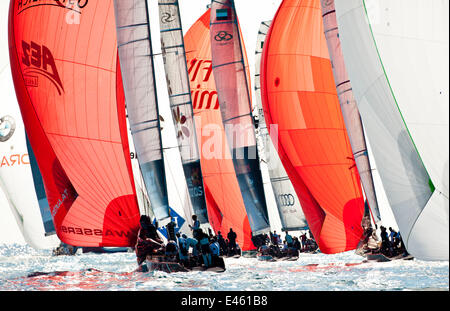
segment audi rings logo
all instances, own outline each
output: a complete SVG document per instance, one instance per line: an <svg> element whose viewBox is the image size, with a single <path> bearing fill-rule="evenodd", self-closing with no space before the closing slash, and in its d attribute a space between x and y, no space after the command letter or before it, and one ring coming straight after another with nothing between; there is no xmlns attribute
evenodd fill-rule
<svg viewBox="0 0 450 311"><path fill-rule="evenodd" d="M215 37L214 36L215 41L221 42L225 41L229 41L234 37L231 34L225 31L219 31Z"/></svg>
<svg viewBox="0 0 450 311"><path fill-rule="evenodd" d="M11 138L15 131L16 125L14 120L10 115L9 117L8 115L1 118L0 119L0 142L5 142Z"/></svg>
<svg viewBox="0 0 450 311"><path fill-rule="evenodd" d="M295 202L295 199L293 195L291 194L283 194L278 196L278 200L281 206L285 207L290 206L294 206Z"/></svg>

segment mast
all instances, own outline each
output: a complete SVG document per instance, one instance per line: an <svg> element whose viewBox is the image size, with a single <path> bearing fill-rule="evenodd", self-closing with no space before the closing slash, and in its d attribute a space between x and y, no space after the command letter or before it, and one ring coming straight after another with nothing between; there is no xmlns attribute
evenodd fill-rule
<svg viewBox="0 0 450 311"><path fill-rule="evenodd" d="M265 153L265 157L270 178L270 182L274 193L281 222L283 231L292 231L305 230L309 228L298 197L286 171L275 148L268 131L265 119L261 96L261 82L260 78L261 60L264 42L272 21L264 21L261 24L258 34L256 47L255 64L255 91L256 95L259 120L258 124L259 140Z"/></svg>
<svg viewBox="0 0 450 311"><path fill-rule="evenodd" d="M196 132L189 79L181 20L178 2L177 0L158 0L160 19L161 47L163 57L173 122L175 127L180 154L194 214L196 215L201 224L207 224L209 223L201 165Z"/></svg>
<svg viewBox="0 0 450 311"><path fill-rule="evenodd" d="M127 109L132 135L141 171L153 213L157 221L163 223L168 222L170 215L166 180L158 103L154 68L148 5L146 0L130 0L122 1L114 0L119 55L122 71Z"/></svg>
<svg viewBox="0 0 450 311"><path fill-rule="evenodd" d="M254 121L252 117L252 112L248 73L246 67L241 43L239 26L233 0L226 0L222 2L211 0L211 37L212 67L217 89L226 137L230 148L237 177L252 230L254 235L265 232L270 231L270 227L261 173L259 166L259 161L256 142Z"/></svg>

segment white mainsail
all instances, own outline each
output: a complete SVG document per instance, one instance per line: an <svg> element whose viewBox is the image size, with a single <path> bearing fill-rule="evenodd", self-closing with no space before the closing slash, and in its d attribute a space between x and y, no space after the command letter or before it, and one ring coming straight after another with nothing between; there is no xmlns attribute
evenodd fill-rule
<svg viewBox="0 0 450 311"><path fill-rule="evenodd" d="M159 31L158 19L150 13L159 11L145 0L131 0L129 1L115 1L118 41L120 62L123 76L128 115L135 148L151 207L151 212L159 222L161 228L168 220L169 214L183 231L189 234L187 226L190 220L186 216L185 212L192 209L185 180L180 178L182 174L181 162L173 125L163 121L171 118L168 100L164 97L158 97L156 89L165 88L163 64L161 54L153 52L155 44L155 50L159 51L158 41L152 42L151 38ZM149 177L154 181L149 183ZM145 195L142 200L145 204ZM152 23L152 19L157 23Z"/></svg>
<svg viewBox="0 0 450 311"><path fill-rule="evenodd" d="M186 59L186 54L178 0L158 0L161 43L162 56L164 61L165 73L172 117L176 133L183 169L191 200L193 212L198 218L201 224L209 224L203 179L203 176L200 164L200 153L198 147L197 135L195 125L189 77Z"/></svg>
<svg viewBox="0 0 450 311"><path fill-rule="evenodd" d="M158 221L166 222L169 218L169 209L160 126L159 111L155 80L149 16L148 11L148 5L146 0L135 0L119 1L114 1L117 33L117 42L128 116L131 128L131 132L138 157L139 164L153 212Z"/></svg>
<svg viewBox="0 0 450 311"><path fill-rule="evenodd" d="M445 0L400 0L394 1L336 0L336 12L344 56L356 100L373 149L375 160L389 201L408 251L418 259L427 260L448 260L449 256L449 144L449 103L449 80L448 61L449 2Z"/></svg>

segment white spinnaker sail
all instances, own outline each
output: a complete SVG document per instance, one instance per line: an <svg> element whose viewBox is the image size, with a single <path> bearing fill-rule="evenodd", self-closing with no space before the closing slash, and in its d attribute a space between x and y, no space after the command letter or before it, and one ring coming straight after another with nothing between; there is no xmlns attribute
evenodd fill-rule
<svg viewBox="0 0 450 311"><path fill-rule="evenodd" d="M264 41L272 21L266 21L261 23L257 38L255 58L255 92L259 121L257 136L257 143L263 148L258 148L260 151L260 158L267 163L270 181L275 197L283 231L295 231L307 229L308 225L295 190L282 164L276 149L269 134L265 120L261 97L260 66Z"/></svg>
<svg viewBox="0 0 450 311"><path fill-rule="evenodd" d="M449 161L448 135L449 131L448 58L449 2L444 0L404 0L392 1L336 0L336 10L343 52L353 89L369 138L386 193L408 251L418 259L429 260L449 260L449 203L448 199Z"/></svg>
<svg viewBox="0 0 450 311"><path fill-rule="evenodd" d="M15 92L9 63L8 42L5 36L0 43L0 93L2 100L0 111L0 187L3 191L16 221L26 243L36 249L50 249L59 245L59 240L56 235L46 237L43 223L35 190L26 142L25 130ZM1 18L0 31L5 34L7 33L8 11L9 2L3 0L0 5ZM2 206L2 208L7 208L7 206Z"/></svg>

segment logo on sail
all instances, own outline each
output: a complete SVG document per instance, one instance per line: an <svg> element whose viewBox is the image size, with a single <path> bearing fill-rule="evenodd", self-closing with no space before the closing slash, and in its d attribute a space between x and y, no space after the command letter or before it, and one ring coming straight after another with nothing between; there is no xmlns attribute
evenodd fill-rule
<svg viewBox="0 0 450 311"><path fill-rule="evenodd" d="M225 31L219 31L214 38L215 40L216 41L221 42L225 41L225 42L229 41L234 38L233 37L231 34Z"/></svg>
<svg viewBox="0 0 450 311"><path fill-rule="evenodd" d="M36 7L47 6L55 6L67 9L75 12L81 14L81 10L87 6L89 0L31 0L18 0L17 5L18 14L19 14L30 8Z"/></svg>
<svg viewBox="0 0 450 311"><path fill-rule="evenodd" d="M189 66L188 71L190 76L190 80L193 82L202 80L197 86L191 88L192 92L193 104L193 109L211 109L218 110L220 106L219 107L218 93L209 86L210 80L212 76L212 64L211 60L200 60L195 58L189 61Z"/></svg>
<svg viewBox="0 0 450 311"><path fill-rule="evenodd" d="M161 18L161 22L164 24L166 24L174 21L175 20L175 16L172 14L168 12L166 12L162 14Z"/></svg>
<svg viewBox="0 0 450 311"><path fill-rule="evenodd" d="M283 194L278 196L279 205L283 207L294 206L295 202L295 199L293 195L291 194Z"/></svg>
<svg viewBox="0 0 450 311"><path fill-rule="evenodd" d="M22 41L22 47L23 51L22 62L26 67L23 71L24 75L25 85L31 87L39 87L39 76L48 79L56 88L60 96L64 90L53 56L49 49L43 45L42 46L32 41L29 43Z"/></svg>
<svg viewBox="0 0 450 311"><path fill-rule="evenodd" d="M190 137L190 132L188 128L185 124L187 120L187 119L181 112L179 107L177 107L177 108L173 110L173 113L176 124L178 128L177 136L178 140L180 138L184 139L184 137Z"/></svg>
<svg viewBox="0 0 450 311"><path fill-rule="evenodd" d="M15 131L16 127L15 120L10 116L6 115L0 119L0 142L5 142L11 138Z"/></svg>

